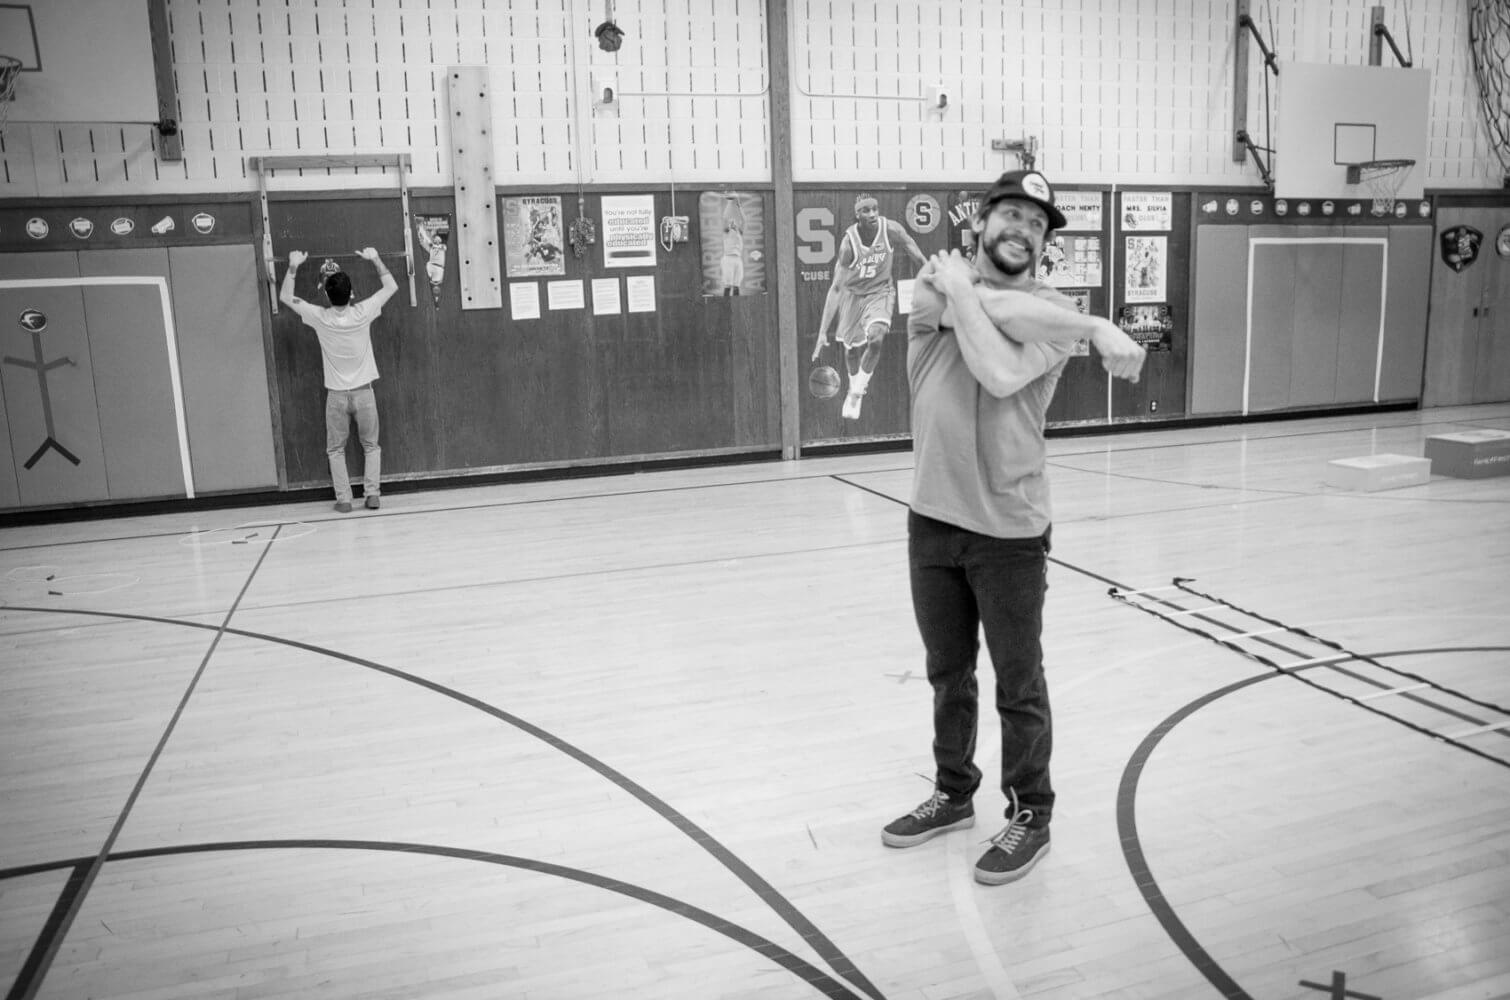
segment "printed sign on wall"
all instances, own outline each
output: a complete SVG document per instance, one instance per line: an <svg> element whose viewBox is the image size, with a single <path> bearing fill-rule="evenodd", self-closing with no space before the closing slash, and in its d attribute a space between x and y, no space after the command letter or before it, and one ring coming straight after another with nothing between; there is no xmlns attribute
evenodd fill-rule
<svg viewBox="0 0 1510 1000"><path fill-rule="evenodd" d="M1125 238L1125 301L1132 303L1161 302L1166 300L1167 236L1130 236Z"/></svg>
<svg viewBox="0 0 1510 1000"><path fill-rule="evenodd" d="M1171 230L1172 210L1172 192L1149 192L1127 191L1122 194L1122 222L1124 230L1139 231L1167 231Z"/></svg>
<svg viewBox="0 0 1510 1000"><path fill-rule="evenodd" d="M504 257L507 276L516 277L564 275L565 269L563 250L561 197L557 196L535 196L531 197L511 197L503 199L504 243Z"/></svg>
<svg viewBox="0 0 1510 1000"><path fill-rule="evenodd" d="M602 240L605 266L617 268L654 266L656 262L656 231L653 194L627 196L604 196L601 201L603 224ZM631 311L636 311L633 307L633 296L631 292Z"/></svg>
<svg viewBox="0 0 1510 1000"><path fill-rule="evenodd" d="M1118 325L1132 339L1150 353L1170 351L1172 346L1173 320L1171 307L1167 304L1151 305L1126 305L1121 308Z"/></svg>
<svg viewBox="0 0 1510 1000"><path fill-rule="evenodd" d="M709 191L702 194L699 201L699 216L702 246L703 296L733 296L765 293L763 199L759 193Z"/></svg>
<svg viewBox="0 0 1510 1000"><path fill-rule="evenodd" d="M1060 190L1055 191L1056 205L1067 220L1063 230L1099 231L1103 228L1102 205L1102 193L1097 191Z"/></svg>

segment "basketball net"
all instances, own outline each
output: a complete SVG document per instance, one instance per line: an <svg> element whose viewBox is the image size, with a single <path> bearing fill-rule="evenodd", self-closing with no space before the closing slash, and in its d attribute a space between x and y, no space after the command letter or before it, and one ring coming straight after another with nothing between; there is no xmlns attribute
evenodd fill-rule
<svg viewBox="0 0 1510 1000"><path fill-rule="evenodd" d="M1505 172L1505 183L1510 186L1510 6L1495 0L1469 0L1469 45L1479 89L1480 102L1491 145Z"/></svg>
<svg viewBox="0 0 1510 1000"><path fill-rule="evenodd" d="M1390 214L1394 209L1397 193L1417 161L1409 159L1367 161L1348 168L1349 183L1362 184L1372 197L1372 215L1381 217Z"/></svg>
<svg viewBox="0 0 1510 1000"><path fill-rule="evenodd" d="M0 55L0 138L4 135L7 126L10 107L14 97L17 82L22 66L21 61L9 56Z"/></svg>

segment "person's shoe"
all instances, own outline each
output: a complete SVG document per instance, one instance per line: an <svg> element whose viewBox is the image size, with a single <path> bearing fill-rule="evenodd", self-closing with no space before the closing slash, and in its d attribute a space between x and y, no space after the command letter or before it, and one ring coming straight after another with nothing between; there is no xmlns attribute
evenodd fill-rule
<svg viewBox="0 0 1510 1000"><path fill-rule="evenodd" d="M378 510L380 506L380 497L377 495L370 495L365 498L364 506L368 509Z"/></svg>
<svg viewBox="0 0 1510 1000"><path fill-rule="evenodd" d="M352 505L349 501L337 501L334 506L335 511L339 513L349 513L353 510Z"/></svg>
<svg viewBox="0 0 1510 1000"><path fill-rule="evenodd" d="M1032 810L1019 808L1014 790L1011 794L1012 814L1006 827L990 839L991 846L975 864L974 875L976 882L988 885L1000 885L1023 878L1050 849L1050 834L1047 826L1033 827L1028 825L1034 816Z"/></svg>
<svg viewBox="0 0 1510 1000"><path fill-rule="evenodd" d="M852 393L847 395L841 410L841 416L846 419L857 420L860 418L861 408L863 396Z"/></svg>
<svg viewBox="0 0 1510 1000"><path fill-rule="evenodd" d="M915 809L884 827L882 833L882 841L887 847L904 848L918 845L938 835L952 830L969 828L975 824L972 802L953 803L945 792L936 789L930 798Z"/></svg>

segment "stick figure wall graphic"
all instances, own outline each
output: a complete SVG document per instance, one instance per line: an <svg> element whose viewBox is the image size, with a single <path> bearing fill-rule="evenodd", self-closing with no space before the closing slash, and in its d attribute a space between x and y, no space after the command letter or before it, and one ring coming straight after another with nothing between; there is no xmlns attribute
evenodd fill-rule
<svg viewBox="0 0 1510 1000"><path fill-rule="evenodd" d="M34 370L37 376L40 398L45 424L46 434L44 440L25 462L23 467L29 470L50 450L55 451L65 459L77 467L81 460L56 439L56 432L49 391L47 374L50 369L65 366L76 366L71 358L64 356L50 360L45 359L42 335L47 325L46 316L40 310L29 308L21 313L18 321L23 330L29 332L33 346L33 358L29 360L6 355L3 359L3 363Z"/></svg>
<svg viewBox="0 0 1510 1000"><path fill-rule="evenodd" d="M0 507L69 504L100 500L194 495L194 471L188 448L188 412L180 366L173 304L167 278L162 274L88 275L0 279L0 381L3 385L4 442L0 442ZM222 396L206 393L193 402L208 419L224 413ZM198 325L217 322L212 311L194 314ZM167 253L155 258L150 253L142 258L167 270ZM110 266L110 255L87 259L90 267Z"/></svg>

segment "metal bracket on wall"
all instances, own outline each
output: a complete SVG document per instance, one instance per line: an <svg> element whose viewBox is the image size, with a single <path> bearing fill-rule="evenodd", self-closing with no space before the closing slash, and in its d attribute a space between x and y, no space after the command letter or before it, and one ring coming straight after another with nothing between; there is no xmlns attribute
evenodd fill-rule
<svg viewBox="0 0 1510 1000"><path fill-rule="evenodd" d="M408 153L352 153L321 155L293 155L249 157L249 165L258 174L261 215L263 257L272 314L279 312L277 281L268 203L268 171L282 169L349 167L397 167L402 211L403 251L411 307L417 306L408 175L412 159ZM334 254L311 254L311 256L330 256Z"/></svg>

